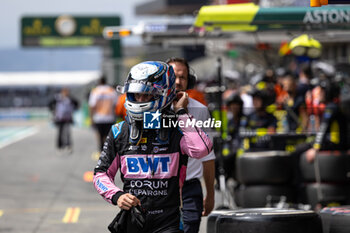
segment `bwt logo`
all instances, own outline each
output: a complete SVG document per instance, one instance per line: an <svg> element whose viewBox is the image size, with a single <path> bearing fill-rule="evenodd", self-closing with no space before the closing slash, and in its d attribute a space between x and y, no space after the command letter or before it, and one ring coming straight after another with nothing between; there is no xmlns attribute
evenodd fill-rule
<svg viewBox="0 0 350 233"><path fill-rule="evenodd" d="M108 188L102 183L101 182L99 178L96 183L97 187L104 192L108 191Z"/></svg>
<svg viewBox="0 0 350 233"><path fill-rule="evenodd" d="M146 174L153 171L153 172L157 172L158 169L160 169L160 172L165 173L169 172L169 168L170 158L168 157L157 157L153 158L153 160L150 158L140 157L136 158L132 157L134 158L126 158L128 173L146 173Z"/></svg>
<svg viewBox="0 0 350 233"><path fill-rule="evenodd" d="M161 114L158 109L156 112L144 112L143 119L143 128L146 129L160 129L161 127L161 122L160 118Z"/></svg>

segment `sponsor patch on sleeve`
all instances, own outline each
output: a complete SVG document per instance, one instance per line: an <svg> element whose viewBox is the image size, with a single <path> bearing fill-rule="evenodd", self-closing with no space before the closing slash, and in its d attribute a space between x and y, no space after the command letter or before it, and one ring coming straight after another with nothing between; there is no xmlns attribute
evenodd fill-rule
<svg viewBox="0 0 350 233"><path fill-rule="evenodd" d="M121 122L116 124L112 126L112 130L114 138L118 138L117 137L120 133L122 129L122 127L124 123L124 121Z"/></svg>
<svg viewBox="0 0 350 233"><path fill-rule="evenodd" d="M99 178L96 183L96 185L100 190L104 192L108 191L108 189L100 180Z"/></svg>

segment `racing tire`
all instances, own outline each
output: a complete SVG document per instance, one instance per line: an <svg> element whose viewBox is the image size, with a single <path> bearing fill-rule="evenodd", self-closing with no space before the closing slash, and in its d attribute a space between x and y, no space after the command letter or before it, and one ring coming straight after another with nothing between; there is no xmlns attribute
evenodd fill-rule
<svg viewBox="0 0 350 233"><path fill-rule="evenodd" d="M321 182L338 182L340 183L349 181L348 172L350 171L349 166L350 156L346 154L342 153L338 151L321 151L316 155L318 155L319 167ZM314 163L307 162L306 157L306 152L301 155L300 163L299 163L301 175L303 180L307 182L316 182Z"/></svg>
<svg viewBox="0 0 350 233"><path fill-rule="evenodd" d="M283 184L288 182L292 180L293 174L293 164L292 156L290 156L284 151L264 151L260 152L248 152L237 158L237 165L236 169L237 173L237 179L239 183L246 184Z"/></svg>
<svg viewBox="0 0 350 233"><path fill-rule="evenodd" d="M350 206L340 206L338 207L328 207L324 208L320 211L320 215L322 220L323 229L323 233L349 233L350 231Z"/></svg>
<svg viewBox="0 0 350 233"><path fill-rule="evenodd" d="M216 222L220 215L221 216L222 214L226 214L232 211L233 210L215 210L210 213L207 218L207 232L210 233L217 233L216 228Z"/></svg>
<svg viewBox="0 0 350 233"><path fill-rule="evenodd" d="M287 202L295 202L296 196L295 190L292 186L284 185L242 185L237 189L236 189L234 194L234 198L236 205L245 208L253 208L270 206L269 199L280 200L281 197L285 197Z"/></svg>
<svg viewBox="0 0 350 233"><path fill-rule="evenodd" d="M225 233L243 233L241 232L250 233L322 233L322 225L320 216L313 211L287 209L265 208L259 209L246 209L234 210L219 216L216 221L216 232Z"/></svg>
<svg viewBox="0 0 350 233"><path fill-rule="evenodd" d="M316 183L312 183L310 184L305 184L301 189L300 196L301 194L300 199L302 203L310 204L313 208L319 203L323 205L324 206L326 206L330 204L337 205L344 205L349 203L349 185L343 185L323 183L318 184ZM321 200L319 200L318 193L318 187L319 185L322 195Z"/></svg>

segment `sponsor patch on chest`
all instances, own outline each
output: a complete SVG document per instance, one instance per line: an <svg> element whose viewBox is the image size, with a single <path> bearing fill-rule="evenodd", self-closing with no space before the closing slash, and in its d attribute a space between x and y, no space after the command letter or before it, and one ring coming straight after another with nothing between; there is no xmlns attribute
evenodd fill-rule
<svg viewBox="0 0 350 233"><path fill-rule="evenodd" d="M125 155L121 158L122 162L122 171L125 177L136 177L143 178L141 177L162 178L168 178L177 174L177 172L179 165L179 153L173 153L171 154L161 154L153 155L155 154L139 155Z"/></svg>
<svg viewBox="0 0 350 233"><path fill-rule="evenodd" d="M170 157L141 157L136 157L132 158L127 158L127 161L128 173L138 173L140 172L145 173L154 172L152 173L159 172L164 173L169 172Z"/></svg>

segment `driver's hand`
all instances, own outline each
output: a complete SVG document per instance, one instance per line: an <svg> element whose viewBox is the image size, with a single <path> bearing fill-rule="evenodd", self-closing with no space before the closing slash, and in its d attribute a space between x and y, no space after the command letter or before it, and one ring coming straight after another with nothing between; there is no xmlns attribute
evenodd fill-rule
<svg viewBox="0 0 350 233"><path fill-rule="evenodd" d="M312 148L306 151L306 158L307 162L312 163L314 160L316 156L317 151L315 150L317 149Z"/></svg>
<svg viewBox="0 0 350 233"><path fill-rule="evenodd" d="M174 111L176 112L182 108L186 110L187 112L188 98L189 98L187 93L182 91L180 91L179 93L178 91L176 98L173 102Z"/></svg>
<svg viewBox="0 0 350 233"><path fill-rule="evenodd" d="M133 195L129 193L127 193L120 196L117 202L118 207L120 207L122 209L128 210L133 206L141 205L140 204L140 200L136 197Z"/></svg>

